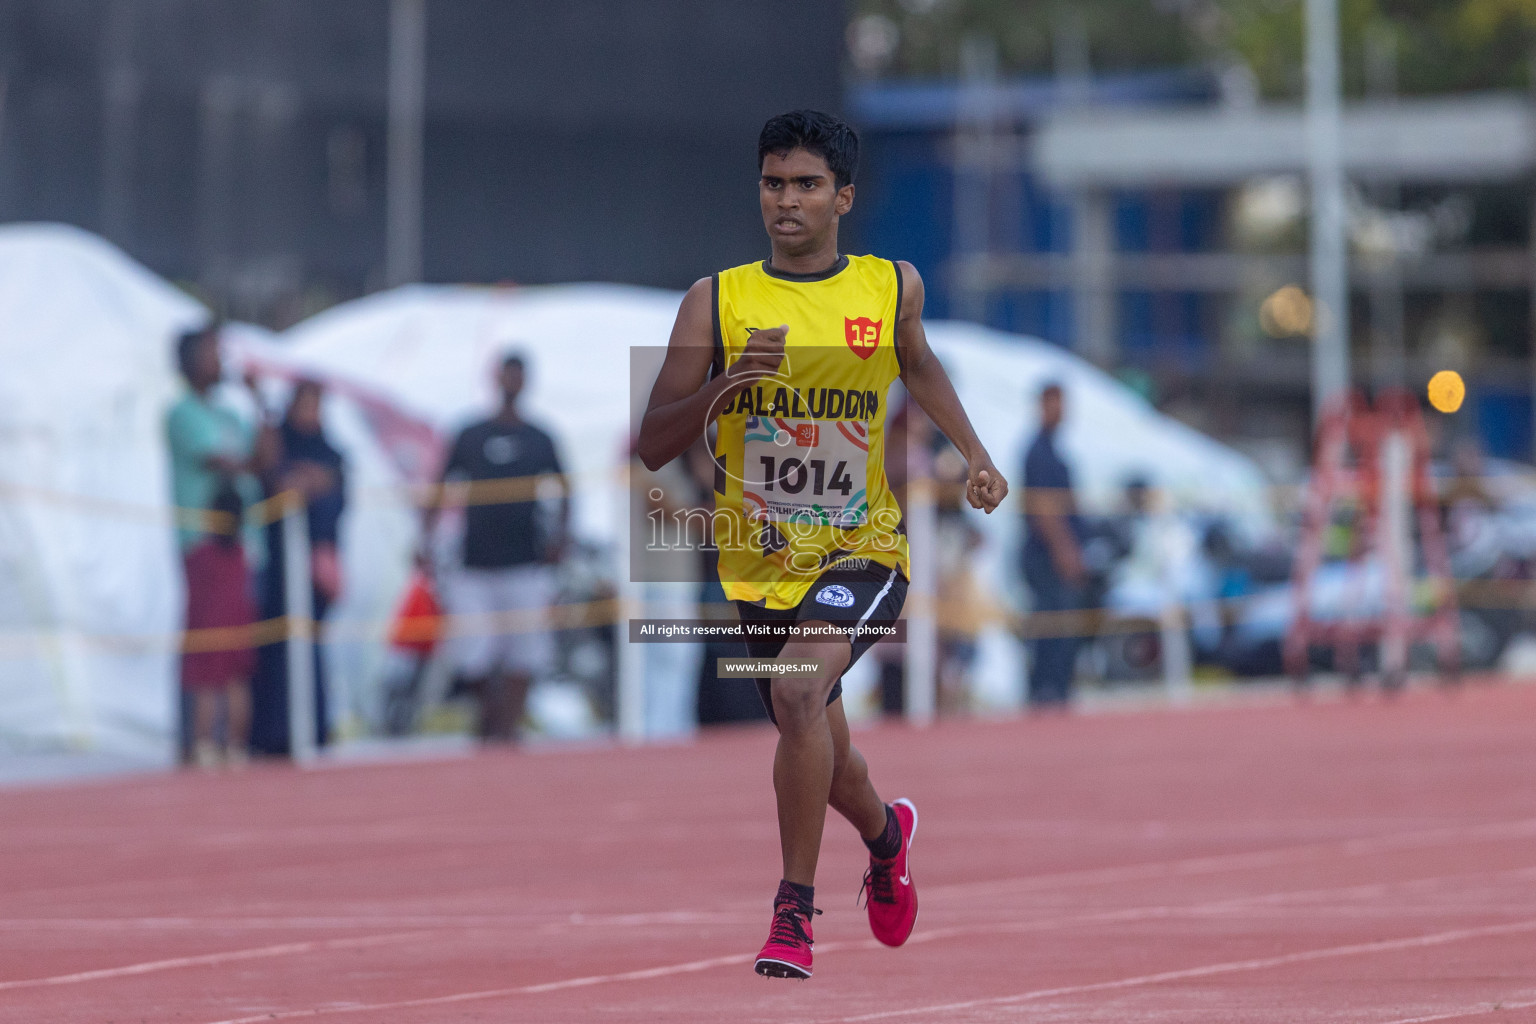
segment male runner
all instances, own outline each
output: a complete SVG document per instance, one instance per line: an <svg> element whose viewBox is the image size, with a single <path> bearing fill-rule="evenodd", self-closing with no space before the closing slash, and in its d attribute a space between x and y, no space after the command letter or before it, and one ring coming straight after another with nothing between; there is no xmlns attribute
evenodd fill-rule
<svg viewBox="0 0 1536 1024"><path fill-rule="evenodd" d="M748 642L751 656L823 665L810 677L776 676L757 683L780 734L773 769L784 868L769 936L754 966L759 975L806 979L812 975L813 884L828 804L850 821L871 851L864 882L871 930L883 943L899 947L910 934L918 908L907 859L918 816L910 800L883 803L871 784L865 759L852 747L841 697L841 675L875 642L868 625L895 621L907 592L908 551L901 511L887 484L883 468L888 389L895 377L967 459L969 503L991 513L1008 488L968 421L944 370L927 345L922 323L923 283L911 264L838 253L838 225L853 205L858 139L851 126L823 112L796 111L769 120L759 137L759 199L772 256L698 281L685 295L639 432L638 455L653 471L681 453L715 421L715 531L721 582L746 623L795 624L806 636Z"/></svg>

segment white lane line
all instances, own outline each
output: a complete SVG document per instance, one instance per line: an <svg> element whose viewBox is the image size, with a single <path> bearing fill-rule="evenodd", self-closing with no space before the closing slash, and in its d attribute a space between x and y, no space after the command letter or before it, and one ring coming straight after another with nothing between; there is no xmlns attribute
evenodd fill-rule
<svg viewBox="0 0 1536 1024"><path fill-rule="evenodd" d="M1476 873L1432 877L1388 883L1375 883L1328 889L1298 890L1236 897L1185 906L1159 905L1125 908L1023 921L1006 921L928 929L913 934L905 945L912 945L952 938L988 934L1030 933L1079 926L1203 916L1237 912L1251 914L1259 907L1324 899L1334 902L1388 895L1395 891L1445 888L1447 883L1501 879L1518 879L1536 876L1536 867L1526 867L1490 874ZM884 948L875 939L818 943L817 952ZM1428 916L1444 914L1444 907L1430 907L1423 912ZM1314 907L1304 905L1298 909L1314 915L1319 911ZM1401 913L1395 908L1390 908L1395 917Z"/></svg>
<svg viewBox="0 0 1536 1024"><path fill-rule="evenodd" d="M0 990L24 987L87 981L182 967L272 956L323 948L332 948L392 940L388 937L360 938L284 944L252 950L168 960L41 979L0 982ZM986 931L1031 930L1097 921L1130 920L1199 911L1202 907L1178 908L1164 906L1129 909L1022 924L1012 922L998 925L933 930L916 935L912 941L929 941ZM721 957L677 965L549 983L557 988L625 980L638 980L745 961L743 957ZM1470 833L1490 838L1519 834L1536 825L1536 821L1489 823L1460 834L1465 837ZM1372 848L1438 838L1451 830L1436 830L1350 842L1355 846L1365 845ZM1252 857L1244 853L1228 858L1204 858L1142 866L1143 870L1153 868L1174 869L1177 874L1194 865L1209 865L1217 861ZM1239 897L1204 906L1211 908L1236 906L1255 901L1296 898L1302 894L1283 893L1254 897ZM552 989L523 987L474 996L480 998L531 991L547 991ZM649 915L612 915L609 919L626 917L638 924L656 920ZM863 943L824 944L824 952L839 948L862 948ZM1052 876L1025 876L1020 882L1046 881ZM1374 886L1352 887L1349 891L1380 890L1380 884ZM566 921L586 923L581 915L569 915ZM949 889L972 888L972 883L961 886L940 887ZM1104 872L1083 872L1076 875L1090 874L1101 875ZM313 1015L317 1010L297 1011ZM590 919L596 922L603 919L595 917ZM453 919L453 926L462 923ZM1331 890L1317 890L1325 894Z"/></svg>
<svg viewBox="0 0 1536 1024"><path fill-rule="evenodd" d="M1490 876L1477 874L1434 877L1398 883L1380 883L1343 888L1298 891L1233 898L1187 908L1155 906L1041 920L927 930L913 935L907 945L997 931L1037 931L1088 923L1104 923L1164 917L1204 910L1319 896L1373 895L1404 887L1424 887L1455 880L1536 874L1536 868L1526 867ZM624 981L638 981L706 970L714 967L749 964L755 957L737 954L612 974L590 976L500 989L475 991L386 1003L348 1004L270 1012L252 1016L218 1021L212 1024L259 1024L264 1021L305 1018L333 1014L381 1011L543 993ZM818 943L819 953L884 948L875 939ZM1296 954L1274 959L1278 962L1321 958L1321 954L1346 955L1339 950L1368 951L1366 947L1339 947L1334 950ZM1435 944L1423 937L1373 944L1382 948ZM1536 919L1517 924L1470 930L1474 932L1536 929ZM1464 932L1445 932L1440 941L1453 941ZM1210 968L1196 968L1190 977L1205 973L1221 973ZM1123 983L1107 983L1109 987L1125 987Z"/></svg>
<svg viewBox="0 0 1536 1024"><path fill-rule="evenodd" d="M1348 840L1338 840L1239 853L1188 858L1115 867L1092 869L925 887L928 894L958 894L981 889L991 899L1000 891L1027 891L1058 888L1063 885L1106 883L1143 880L1151 878L1197 876L1247 868L1267 868L1312 858L1319 853L1341 853L1347 856L1367 856L1399 849L1412 849L1477 841L1493 842L1536 835L1536 818L1466 827L1421 830Z"/></svg>
<svg viewBox="0 0 1536 1024"><path fill-rule="evenodd" d="M755 955L736 954L614 974L588 976L509 988L468 992L383 1003L351 1004L262 1013L251 1016L218 1021L213 1024L262 1024L267 1021L284 1020L335 1014L358 1013L441 1005L585 987L619 981L642 980L706 970L719 966L744 965L753 962Z"/></svg>
<svg viewBox="0 0 1536 1024"><path fill-rule="evenodd" d="M231 917L23 918L0 920L0 934L10 931L91 931L218 930L430 928L468 928L505 927L559 929L571 927L652 927L662 925L740 924L759 917L740 911L672 911L622 914L506 915L401 914L276 917Z"/></svg>
<svg viewBox="0 0 1536 1024"><path fill-rule="evenodd" d="M1536 1007L1536 1000L1521 1002L1493 1002L1470 1008L1433 1015L1398 1019L1385 1024L1429 1024L1433 1022L1452 1020L1498 1012Z"/></svg>
<svg viewBox="0 0 1536 1024"><path fill-rule="evenodd" d="M1536 919L1506 924L1453 930L1403 938L1301 951L1270 957L1220 963L1093 983L1036 990L1004 996L937 1004L844 1017L827 1019L820 1024L847 1024L917 1015L926 1016L976 1008L1005 1006L1051 998L1139 987L1175 981L1262 970L1299 963L1440 945L1471 939L1536 931Z"/></svg>
<svg viewBox="0 0 1536 1024"><path fill-rule="evenodd" d="M0 931L134 931L311 929L536 928L543 932L574 927L635 927L719 925L730 926L756 922L758 916L740 911L671 911L618 914L569 914L556 918L545 915L385 915L205 918L185 917L102 918L41 918L0 920ZM1292 903L1309 899L1327 900L1330 906L1305 910L1309 913L1325 912L1333 915L1398 916L1406 912L1434 915L1447 909L1433 904L1376 908L1346 907L1337 901L1377 896L1400 890L1416 891L1452 883L1528 878L1536 874L1536 865L1488 874L1480 872L1339 887L1237 896L1186 906L1160 905L1036 919L1029 922L1009 921L921 931L908 940L916 942L963 934L1038 930L1070 924L1087 924L1185 915L1198 916L1236 912L1253 913L1260 905ZM1473 908L1462 900L1454 909L1491 915L1506 912L1524 913L1505 902Z"/></svg>
<svg viewBox="0 0 1536 1024"><path fill-rule="evenodd" d="M1231 854L1149 862L1119 867L1091 869L926 886L923 891L931 898L980 892L991 903L1000 891L1054 890L1063 886L1203 875L1252 867L1270 867L1331 852L1359 857L1398 848L1421 848L1446 842L1460 844L1479 840L1491 842L1536 835L1536 819L1519 820L1394 833L1352 840L1339 840ZM173 927L416 927L459 926L469 922L453 915L403 915L373 919L342 916L279 918L234 918L212 919L160 917L122 918L0 918L0 931L51 927L84 929L96 926L106 929ZM515 921L531 926L568 924L621 925L739 923L738 913L757 910L760 900L725 903L708 912L659 912L606 915L576 913L515 915ZM505 886L483 891L488 895L506 892ZM473 920L496 923L482 915Z"/></svg>
<svg viewBox="0 0 1536 1024"><path fill-rule="evenodd" d="M289 943L209 954L180 957L41 978L0 981L0 991L37 987L73 984L105 979L133 976L180 968L202 966L269 958L317 951L378 945L420 937L420 932Z"/></svg>

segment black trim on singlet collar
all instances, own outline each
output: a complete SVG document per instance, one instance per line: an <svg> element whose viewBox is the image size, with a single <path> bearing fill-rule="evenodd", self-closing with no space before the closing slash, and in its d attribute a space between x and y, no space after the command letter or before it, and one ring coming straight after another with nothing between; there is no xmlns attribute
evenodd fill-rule
<svg viewBox="0 0 1536 1024"><path fill-rule="evenodd" d="M835 276L846 268L849 263L848 255L839 255L836 261L826 270L808 274L797 274L778 270L771 266L770 260L763 260L760 265L764 273L771 277L792 282L813 282L825 280Z"/></svg>

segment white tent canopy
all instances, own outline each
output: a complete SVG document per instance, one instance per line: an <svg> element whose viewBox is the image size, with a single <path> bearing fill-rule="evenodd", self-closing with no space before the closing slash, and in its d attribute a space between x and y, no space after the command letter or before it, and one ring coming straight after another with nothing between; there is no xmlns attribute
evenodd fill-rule
<svg viewBox="0 0 1536 1024"><path fill-rule="evenodd" d="M551 432L576 487L575 529L587 539L611 538L620 521L614 484L626 450L630 408L629 349L632 345L665 345L680 296L669 292L609 285L571 285L521 289L415 285L345 304L303 322L280 336L286 359L317 376L348 380L398 404L402 410L435 426L447 437L473 419L493 413L498 401L495 379L503 355L516 349L528 355L528 383L523 402L525 415Z"/></svg>
<svg viewBox="0 0 1536 1024"><path fill-rule="evenodd" d="M0 487L0 746L89 748L140 756L168 756L174 703L174 650L181 609L182 585L167 506L170 493L163 416L176 391L172 345L175 335L207 318L202 307L95 237L71 227L20 224L0 229Z"/></svg>
<svg viewBox="0 0 1536 1024"><path fill-rule="evenodd" d="M1063 387L1066 413L1058 438L1058 451L1074 472L1080 507L1089 512L1113 512L1128 480L1137 476L1165 494L1170 510L1224 513L1252 531L1269 525L1268 485L1253 460L1152 408L1141 396L1090 364L1057 346L964 323L940 322L927 326L931 347L940 356L983 443L1013 488L1018 488L1025 452L1038 428L1038 391L1050 381ZM991 592L1018 598L1020 585L1014 555L1021 540L1020 504L1010 499L1013 514L974 515L986 535L986 548L975 561Z"/></svg>

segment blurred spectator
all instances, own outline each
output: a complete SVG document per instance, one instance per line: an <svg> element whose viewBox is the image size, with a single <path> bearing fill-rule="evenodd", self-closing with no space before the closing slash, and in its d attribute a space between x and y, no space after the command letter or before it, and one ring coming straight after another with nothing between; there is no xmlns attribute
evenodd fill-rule
<svg viewBox="0 0 1536 1024"><path fill-rule="evenodd" d="M251 714L250 679L256 660L249 633L256 620L251 577L240 538L245 503L233 487L226 484L219 489L209 509L214 515L208 532L186 553L187 597L186 629L209 632L191 636L181 661L181 683L192 704L193 761L202 769L215 767L222 759L237 767L247 761ZM221 752L216 737L221 703L225 710L224 748Z"/></svg>
<svg viewBox="0 0 1536 1024"><path fill-rule="evenodd" d="M1152 517L1151 492L1148 478L1136 473L1125 480L1119 506L1113 514L1097 518L1084 517L1079 535L1079 550L1084 568L1084 584L1079 595L1083 608L1105 609L1114 577L1123 574L1126 564L1134 559L1145 543L1145 535Z"/></svg>
<svg viewBox="0 0 1536 1024"><path fill-rule="evenodd" d="M1119 512L1118 525L1126 541L1125 548L1127 552L1135 547L1137 535L1141 530L1152 513L1151 490L1149 479L1140 475L1133 475L1126 480L1123 487L1121 508Z"/></svg>
<svg viewBox="0 0 1536 1024"><path fill-rule="evenodd" d="M1022 565L1025 579L1033 597L1034 627L1041 635L1034 642L1028 681L1028 700L1032 706L1065 706L1070 699L1078 641L1083 629L1079 616L1071 614L1082 607L1081 591L1086 579L1080 544L1080 523L1072 487L1072 473L1056 449L1056 433L1065 413L1062 387L1055 382L1046 384L1039 393L1040 428L1026 455L1023 469L1025 528Z"/></svg>
<svg viewBox="0 0 1536 1024"><path fill-rule="evenodd" d="M1481 449L1476 440L1462 438L1454 447L1452 458L1452 477L1442 490L1441 501L1449 530L1453 536L1457 533L1458 518L1463 516L1476 517L1498 510L1499 502L1487 484L1485 463Z"/></svg>
<svg viewBox="0 0 1536 1024"><path fill-rule="evenodd" d="M1503 506L1499 489L1489 475L1482 450L1475 439L1463 438L1455 443L1451 452L1449 477L1439 484L1439 513L1454 576L1469 580L1481 577L1507 578L1527 575L1516 554L1522 547L1508 525L1501 526ZM1487 605L1487 597L1473 591L1467 595L1473 605ZM1475 614L1493 614L1493 608L1481 607Z"/></svg>
<svg viewBox="0 0 1536 1024"><path fill-rule="evenodd" d="M443 471L443 482L468 481L461 563L441 588L450 616L461 682L481 700L479 733L484 740L512 741L534 679L551 667L554 650L546 612L555 595L556 573L568 538L569 486L550 435L522 418L517 403L525 383L525 360L515 353L506 357L498 375L503 405L494 417L468 426L456 438ZM559 494L559 512L553 522L539 514L540 476L552 477ZM424 513L422 565L432 565L427 552L444 498L429 503Z"/></svg>
<svg viewBox="0 0 1536 1024"><path fill-rule="evenodd" d="M973 555L982 546L983 536L962 514L951 518L940 515L937 537L939 572L937 598L938 663L937 668L937 711L941 714L962 714L971 710L971 671L976 658L979 632L987 621L990 609L973 569ZM962 495L968 475L962 474L959 487L948 488Z"/></svg>
<svg viewBox="0 0 1536 1024"><path fill-rule="evenodd" d="M258 474L270 466L275 455L277 435L266 422L253 423L217 390L223 376L218 327L211 326L181 335L176 352L178 366L188 390L168 411L167 424L174 503L179 510L201 510L209 508L221 487L231 485L247 507L261 501L262 493ZM178 516L178 538L184 552L203 539L205 530L196 517ZM246 538L256 549L248 553L256 567L263 563L259 531ZM255 394L255 379L247 376L245 383Z"/></svg>
<svg viewBox="0 0 1536 1024"><path fill-rule="evenodd" d="M316 623L323 621L332 603L339 597L342 584L338 551L339 522L345 505L345 467L343 457L325 437L322 421L323 388L317 381L301 380L295 384L286 413L279 428L274 463L268 475L268 490L275 495L293 491L304 499L311 552L312 614ZM253 692L253 747L263 753L284 754L289 752L288 662L286 641L262 647ZM270 557L262 591L263 615L270 620L286 614L286 583L282 519L274 518L266 528ZM324 746L329 740L329 715L321 646L314 644L314 717L317 745Z"/></svg>
<svg viewBox="0 0 1536 1024"><path fill-rule="evenodd" d="M222 489L231 489L244 509L262 499L259 475L272 461L276 444L276 433L264 421L253 423L218 388L224 374L216 325L182 334L176 345L176 362L188 389L167 412L166 425L174 506L177 510L177 536L184 558L209 536L202 511L211 508ZM258 525L243 522L235 527L243 531L244 562L258 570L265 562L265 549ZM180 716L180 751L184 762L192 755L190 702L184 690ZM255 381L248 376L245 383L254 393ZM194 590L189 567L188 590ZM189 599L188 616L195 610Z"/></svg>
<svg viewBox="0 0 1536 1024"><path fill-rule="evenodd" d="M987 618L987 606L972 568L972 555L982 544L982 534L968 517L964 497L968 474L967 464L952 443L914 403L912 407L913 431L908 444L921 441L929 455L928 461L935 487L934 492L938 579L937 584L937 633L938 645L936 710L941 714L960 714L970 710L970 673L977 649L977 635Z"/></svg>

